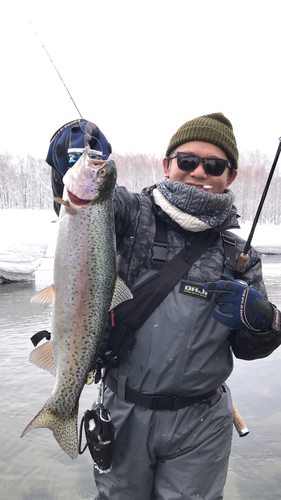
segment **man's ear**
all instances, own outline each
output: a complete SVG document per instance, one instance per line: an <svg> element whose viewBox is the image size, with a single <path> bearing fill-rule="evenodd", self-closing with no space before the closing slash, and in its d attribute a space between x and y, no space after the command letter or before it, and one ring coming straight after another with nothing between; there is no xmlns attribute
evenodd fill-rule
<svg viewBox="0 0 281 500"><path fill-rule="evenodd" d="M229 177L229 178L226 185L227 189L230 186L235 179L237 175L237 169L233 169L232 172L231 177Z"/></svg>
<svg viewBox="0 0 281 500"><path fill-rule="evenodd" d="M164 173L164 177L168 177L169 179L169 173L168 164L169 162L167 157L165 157L162 162L163 163Z"/></svg>

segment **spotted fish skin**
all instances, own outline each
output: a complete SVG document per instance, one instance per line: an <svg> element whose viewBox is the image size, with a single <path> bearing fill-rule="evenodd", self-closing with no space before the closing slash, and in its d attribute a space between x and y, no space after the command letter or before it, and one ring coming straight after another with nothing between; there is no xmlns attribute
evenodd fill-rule
<svg viewBox="0 0 281 500"><path fill-rule="evenodd" d="M35 349L31 361L55 374L56 380L53 391L42 409L24 430L22 436L34 428L43 427L50 428L63 451L73 458L77 458L78 448L78 436L77 425L79 398L87 379L88 373L93 369L110 308L132 297L131 292L116 274L116 262L114 228L113 195L116 178L116 166L112 160L101 166L91 166L92 173L88 171L87 187L91 181L94 186L91 194L86 195L94 197L90 202L81 196L81 190L85 181L85 167L83 171L82 181L79 171L70 169L64 179L67 189L64 196L66 203L61 209L54 266L54 284L55 296L52 325L52 340ZM74 192L80 195L79 199Z"/></svg>

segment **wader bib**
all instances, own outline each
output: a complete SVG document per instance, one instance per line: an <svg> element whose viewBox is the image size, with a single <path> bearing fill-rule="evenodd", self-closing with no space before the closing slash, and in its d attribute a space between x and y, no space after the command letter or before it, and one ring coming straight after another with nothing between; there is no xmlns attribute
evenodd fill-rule
<svg viewBox="0 0 281 500"><path fill-rule="evenodd" d="M115 450L113 468L108 474L101 474L95 470L95 476L99 494L99 500L170 500L174 499L189 500L193 499L217 500L221 499L226 476L231 445L232 427L232 405L230 393L226 386L216 385L214 389L193 396L161 394L152 395L151 391L145 387L145 378L141 388L131 387L132 374L141 372L141 359L150 355L145 351L144 344L148 345L152 331L154 335L165 310L173 311L177 305L177 296L183 302L180 290L183 275L187 273L188 269L176 279L172 291L168 292L161 302L148 316L144 322L138 321L137 346L119 368L112 370L105 381L109 388L105 394L105 404L110 410L115 426ZM160 252L154 252L158 269L165 268L165 247L159 244ZM148 270L142 277L144 283L148 284L150 278L155 280L155 271ZM172 333L177 318L172 316L165 328ZM152 359L149 370L159 363L167 363L166 359ZM138 308L135 313L135 319L142 318ZM182 336L185 343L189 334L188 329ZM128 326L134 328L132 313L129 317L132 322ZM141 283L136 283L136 291L141 290ZM202 251L197 253L197 259L205 251L201 245ZM118 319L120 328L120 321L127 319L126 315ZM132 366L131 375L125 366ZM144 304L144 315L148 305ZM210 240L205 247L212 245ZM167 364L167 377L170 369ZM178 383L175 379L175 391ZM178 361L181 362L179 353Z"/></svg>

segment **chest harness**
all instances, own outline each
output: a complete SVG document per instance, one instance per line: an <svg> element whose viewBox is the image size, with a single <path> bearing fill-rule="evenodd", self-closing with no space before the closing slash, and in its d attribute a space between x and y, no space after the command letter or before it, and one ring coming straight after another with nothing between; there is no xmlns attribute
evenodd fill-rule
<svg viewBox="0 0 281 500"><path fill-rule="evenodd" d="M222 238L225 258L223 272L231 277L235 277L235 249L236 241L228 234L210 230L200 233L193 234L189 241L182 250L167 262L167 223L156 214L156 233L152 251L151 269L156 271L133 289L133 299L119 305L111 312L111 316L99 354L96 365L95 382L103 380L108 388L117 395L118 389L117 380L109 373L111 369L119 366L135 344L135 333L180 280L185 276L195 261L220 237ZM126 386L125 391L125 400L151 409L164 410L177 410L209 398L217 393L217 389L205 394L197 396L156 396L143 394Z"/></svg>

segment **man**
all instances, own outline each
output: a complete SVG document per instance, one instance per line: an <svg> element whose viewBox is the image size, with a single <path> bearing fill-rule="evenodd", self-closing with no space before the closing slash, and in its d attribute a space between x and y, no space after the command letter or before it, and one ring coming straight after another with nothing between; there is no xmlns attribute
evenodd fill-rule
<svg viewBox="0 0 281 500"><path fill-rule="evenodd" d="M163 162L165 178L140 194L130 193L124 188L116 188L115 202L118 273L136 295L142 284L146 294L144 301L145 308L150 306L158 292L153 280L160 266L166 274L165 260L170 263L179 252L184 252L184 264L189 261L191 266L136 331L127 356L113 352L118 360L117 367L111 368L106 380L105 404L109 410L115 427L115 450L112 470L106 474L94 470L100 500L191 500L195 499L222 500L231 446L233 414L230 391L225 383L233 368L232 352L241 359L255 359L267 356L281 344L280 313L266 298L266 291L262 278L260 257L252 247L242 283L223 273L232 272L227 253L229 245L224 235L225 230L238 226L233 194L228 188L237 176L238 150L230 121L220 112L196 118L184 124L172 137ZM103 363L119 332L114 329L101 350ZM237 259L244 247L244 241L235 236L233 261Z"/></svg>

